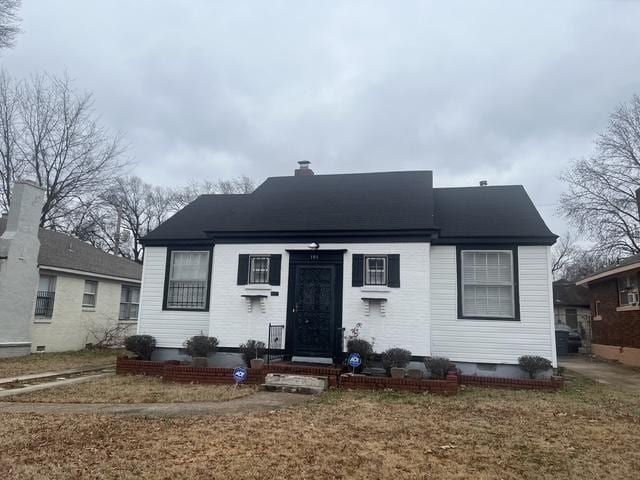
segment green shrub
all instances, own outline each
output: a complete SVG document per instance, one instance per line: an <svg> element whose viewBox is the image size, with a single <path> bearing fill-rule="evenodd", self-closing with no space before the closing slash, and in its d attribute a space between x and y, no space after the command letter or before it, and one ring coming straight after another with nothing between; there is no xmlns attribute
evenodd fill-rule
<svg viewBox="0 0 640 480"><path fill-rule="evenodd" d="M445 380L449 371L451 370L455 370L455 366L448 358L440 357L427 357L424 361L425 366L427 370L430 374L431 378L436 379Z"/></svg>
<svg viewBox="0 0 640 480"><path fill-rule="evenodd" d="M207 357L211 354L215 353L218 342L217 338L213 337L209 337L201 334L202 335L197 335L190 338L184 342L184 348L187 354L192 357Z"/></svg>
<svg viewBox="0 0 640 480"><path fill-rule="evenodd" d="M531 356L527 355L519 357L518 362L521 369L528 373L530 379L535 379L538 372L546 371L552 368L552 364L550 360L539 356Z"/></svg>
<svg viewBox="0 0 640 480"><path fill-rule="evenodd" d="M150 360L152 353L156 347L156 341L154 337L149 335L133 335L125 338L125 348L132 353L133 353L142 360Z"/></svg>
<svg viewBox="0 0 640 480"><path fill-rule="evenodd" d="M412 353L408 350L400 348L390 348L382 353L381 357L383 368L389 373L390 369L395 367L402 368L406 367L411 360Z"/></svg>
<svg viewBox="0 0 640 480"><path fill-rule="evenodd" d="M266 350L266 346L264 342L251 339L248 339L245 344L241 344L239 348L243 359L246 365L250 367L250 362L252 359L263 358L265 354Z"/></svg>
<svg viewBox="0 0 640 480"><path fill-rule="evenodd" d="M373 358L374 352L372 343L366 340L357 338L353 338L348 340L347 345L347 349L348 355L352 353L359 353L362 363L361 367L363 368L371 365Z"/></svg>

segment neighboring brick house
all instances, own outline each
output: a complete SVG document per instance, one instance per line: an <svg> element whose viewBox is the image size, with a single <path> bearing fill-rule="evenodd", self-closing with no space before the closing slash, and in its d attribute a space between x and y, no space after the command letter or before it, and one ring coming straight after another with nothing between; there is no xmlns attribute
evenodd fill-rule
<svg viewBox="0 0 640 480"><path fill-rule="evenodd" d="M639 291L640 255L635 255L622 260L617 264L583 279L579 281L576 285L588 285L593 318L592 325L592 352L604 358L616 360L629 365L640 366L640 295Z"/></svg>
<svg viewBox="0 0 640 480"><path fill-rule="evenodd" d="M120 336L136 333L142 266L135 262L109 254L69 235L38 227L44 195L40 188L28 182L16 182L9 216L0 218L0 357L23 355L33 352L51 352L81 349L104 338L107 330Z"/></svg>
<svg viewBox="0 0 640 480"><path fill-rule="evenodd" d="M269 342L271 328L276 327L281 344L273 347L293 361L319 363L339 362L344 353L345 338L355 328L363 339L374 339L377 353L394 346L410 349L416 362L427 356L448 356L464 373L502 376L523 375L517 364L521 355L541 355L556 364L550 247L558 237L550 232L522 186L486 186L434 189L431 171L386 172L330 175L315 175L304 161L293 176L270 177L250 195L202 195L144 238L145 258L138 333L153 335L157 341L156 359L184 359L183 342L201 332L219 338L219 349L212 361L219 366L241 363L238 346L249 338Z"/></svg>

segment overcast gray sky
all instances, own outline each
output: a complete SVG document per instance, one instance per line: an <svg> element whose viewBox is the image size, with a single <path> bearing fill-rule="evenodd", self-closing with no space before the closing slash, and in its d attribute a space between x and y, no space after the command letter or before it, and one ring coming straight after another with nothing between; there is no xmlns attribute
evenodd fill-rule
<svg viewBox="0 0 640 480"><path fill-rule="evenodd" d="M565 222L555 215L555 204L563 186L557 177L573 158L590 154L596 132L605 128L611 110L640 91L640 1L443 1L334 1L156 1L24 0L22 34L15 49L4 53L0 63L17 77L45 71L70 74L80 89L94 92L97 110L108 125L126 134L137 173L147 181L165 185L182 184L193 178L223 178L245 174L261 182L266 176L291 174L298 160L310 160L316 173L331 173L415 169L432 169L436 186L475 185L484 178L491 184L524 184L552 230L562 235Z"/></svg>

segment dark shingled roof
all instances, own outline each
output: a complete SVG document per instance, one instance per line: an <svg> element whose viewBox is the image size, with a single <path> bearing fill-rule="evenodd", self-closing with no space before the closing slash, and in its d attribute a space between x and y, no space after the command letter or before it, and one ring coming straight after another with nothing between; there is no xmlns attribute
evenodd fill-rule
<svg viewBox="0 0 640 480"><path fill-rule="evenodd" d="M435 221L440 230L439 237L443 239L466 238L497 238L504 239L522 237L545 240L558 238L548 228L521 184L512 186L488 186L445 188L434 188L435 210Z"/></svg>
<svg viewBox="0 0 640 480"><path fill-rule="evenodd" d="M525 239L543 244L553 243L557 237L548 229L522 186L455 188L433 188L431 171L407 171L352 174L276 177L269 178L250 195L203 195L147 235L143 241L148 244L160 244L175 241L193 241L234 236L240 238L257 234L292 235L317 232L347 235L377 233L389 235L421 234L427 237L435 236L442 240L463 238L468 240L501 238L503 242Z"/></svg>
<svg viewBox="0 0 640 480"><path fill-rule="evenodd" d="M555 305L577 306L590 307L589 290L587 286L577 286L574 282L570 282L565 280L560 280L553 282L553 297Z"/></svg>
<svg viewBox="0 0 640 480"><path fill-rule="evenodd" d="M40 228L38 236L41 244L38 259L39 265L69 269L136 280L141 280L142 266L135 262L124 258L111 255L76 238L56 231ZM4 233L6 226L6 219L0 219L0 236Z"/></svg>

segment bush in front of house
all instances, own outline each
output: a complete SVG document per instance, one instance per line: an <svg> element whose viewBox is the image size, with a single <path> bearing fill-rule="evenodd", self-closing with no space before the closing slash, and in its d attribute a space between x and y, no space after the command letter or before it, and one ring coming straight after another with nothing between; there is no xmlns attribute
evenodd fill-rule
<svg viewBox="0 0 640 480"><path fill-rule="evenodd" d="M544 357L536 356L532 356L527 355L519 357L518 362L521 369L528 373L530 379L535 379L539 371L540 372L546 371L552 368L552 362Z"/></svg>
<svg viewBox="0 0 640 480"><path fill-rule="evenodd" d="M239 349L243 359L246 365L249 366L252 359L259 359L263 358L266 352L266 347L265 343L261 341L257 341L253 339L248 339L245 343L240 345Z"/></svg>
<svg viewBox="0 0 640 480"><path fill-rule="evenodd" d="M156 341L154 337L149 335L133 335L125 338L125 348L142 360L151 360L151 356L156 347Z"/></svg>
<svg viewBox="0 0 640 480"><path fill-rule="evenodd" d="M431 378L435 379L444 380L446 379L447 375L450 370L455 370L455 366L448 358L442 357L427 357L424 361L425 367L430 374Z"/></svg>
<svg viewBox="0 0 640 480"><path fill-rule="evenodd" d="M202 334L191 337L184 342L184 349L187 354L192 357L207 357L215 352L219 342L216 337L210 337Z"/></svg>
<svg viewBox="0 0 640 480"><path fill-rule="evenodd" d="M359 369L370 366L372 362L374 354L373 343L363 339L356 338L348 339L347 346L347 359L349 354L354 353L359 353L362 363L361 367Z"/></svg>
<svg viewBox="0 0 640 480"><path fill-rule="evenodd" d="M383 368L389 373L392 368L404 368L408 365L411 360L412 353L408 350L401 348L390 348L382 353L381 357Z"/></svg>

